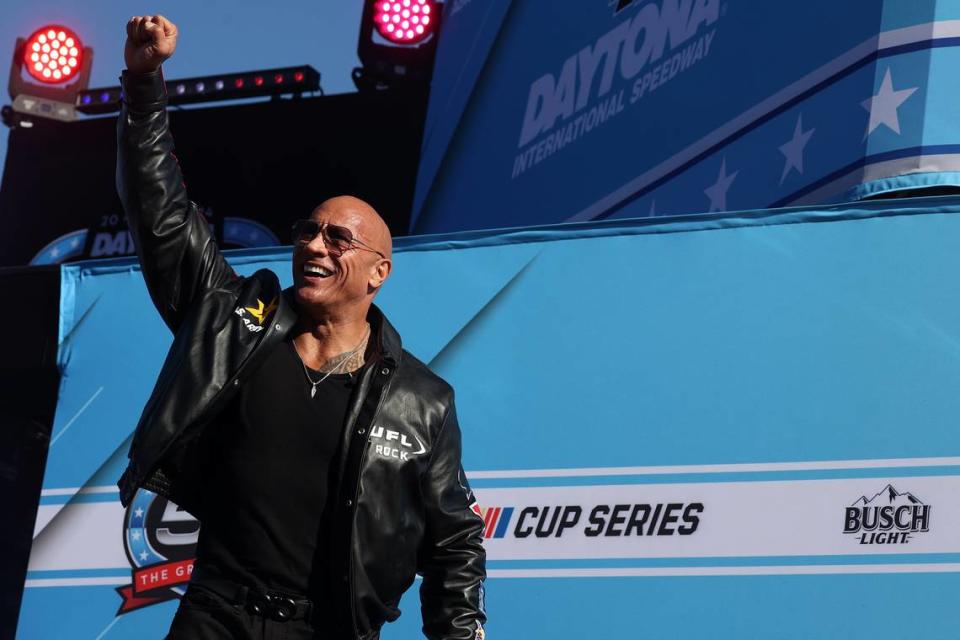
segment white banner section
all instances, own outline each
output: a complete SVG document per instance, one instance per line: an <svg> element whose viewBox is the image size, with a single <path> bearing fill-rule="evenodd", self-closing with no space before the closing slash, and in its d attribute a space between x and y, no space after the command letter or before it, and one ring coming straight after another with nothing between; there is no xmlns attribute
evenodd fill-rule
<svg viewBox="0 0 960 640"><path fill-rule="evenodd" d="M868 478L819 480L613 485L476 489L483 510L488 558L494 560L758 557L900 554L960 553L960 476Z"/></svg>
<svg viewBox="0 0 960 640"><path fill-rule="evenodd" d="M690 575L948 571L960 571L960 475L844 479L666 483L656 482L569 486L477 488L491 577L531 577L609 575ZM124 511L118 502L104 501L41 506L38 522L52 521L34 541L26 586L56 586L129 582L131 566L124 548ZM166 525L162 519L144 529L148 542ZM88 571L119 569L117 576L89 576Z"/></svg>

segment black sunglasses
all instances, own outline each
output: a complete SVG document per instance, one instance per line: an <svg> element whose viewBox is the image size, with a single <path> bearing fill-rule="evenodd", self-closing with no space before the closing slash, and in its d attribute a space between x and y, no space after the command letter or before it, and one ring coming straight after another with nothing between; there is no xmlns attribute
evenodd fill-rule
<svg viewBox="0 0 960 640"><path fill-rule="evenodd" d="M326 248L333 256L338 257L350 249L359 247L378 254L382 258L387 258L384 254L355 238L351 230L345 227L328 223L321 223L307 219L301 219L294 223L292 229L292 241L294 245L305 245L310 243L319 233L322 237Z"/></svg>

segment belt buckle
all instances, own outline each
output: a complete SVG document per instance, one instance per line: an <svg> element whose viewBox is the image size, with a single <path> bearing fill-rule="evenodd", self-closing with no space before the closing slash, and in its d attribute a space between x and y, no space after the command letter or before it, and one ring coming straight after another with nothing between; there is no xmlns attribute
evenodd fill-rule
<svg viewBox="0 0 960 640"><path fill-rule="evenodd" d="M295 615L297 608L296 602L292 597L279 594L265 594L265 599L268 605L267 612L271 618L281 622L289 620Z"/></svg>

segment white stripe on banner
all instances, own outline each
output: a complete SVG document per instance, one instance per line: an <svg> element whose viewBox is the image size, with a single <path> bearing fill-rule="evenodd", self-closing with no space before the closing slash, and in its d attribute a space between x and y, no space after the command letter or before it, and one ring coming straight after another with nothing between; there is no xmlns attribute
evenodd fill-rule
<svg viewBox="0 0 960 640"><path fill-rule="evenodd" d="M925 457L915 458L822 461L727 464L683 465L621 467L593 467L583 468L474 471L466 472L468 479L521 478L551 478L605 476L688 474L693 473L726 473L836 470L949 466L960 466L960 457Z"/></svg>
<svg viewBox="0 0 960 640"><path fill-rule="evenodd" d="M118 499L114 502L77 503L66 505L41 505L38 510L37 523L46 525L54 514L60 513L54 523L34 539L28 564L28 571L46 571L114 569L130 569L123 543L124 510Z"/></svg>
<svg viewBox="0 0 960 640"><path fill-rule="evenodd" d="M881 33L867 40L757 104L655 167L638 176L581 211L567 219L567 222L587 221L644 188L707 150L813 87L874 52L910 43L960 36L960 20L947 20L927 23Z"/></svg>
<svg viewBox="0 0 960 640"><path fill-rule="evenodd" d="M108 486L76 487L45 489L41 491L41 497L60 496L85 495L98 494L120 493L116 485L110 485Z"/></svg>
<svg viewBox="0 0 960 640"><path fill-rule="evenodd" d="M546 478L684 474L693 473L726 473L835 470L894 468L917 468L943 466L960 466L960 457L924 457L918 458L870 459L757 463L740 463L689 465L633 466L625 467L596 467L541 469L495 470L466 471L468 479ZM119 493L116 485L42 489L41 497Z"/></svg>
<svg viewBox="0 0 960 640"><path fill-rule="evenodd" d="M955 475L797 480L632 484L533 487L479 488L475 491L485 519L485 544L490 561L526 561L655 560L659 563L688 564L699 559L729 558L728 564L757 565L749 558L812 557L801 564L820 565L825 557L858 556L869 562L890 564L890 554L960 554L960 501L960 468ZM935 561L950 561L955 558L926 558Z"/></svg>
<svg viewBox="0 0 960 640"><path fill-rule="evenodd" d="M493 577L741 575L934 572L957 571L960 547L960 457L867 460L502 471L473 472L472 478L501 478L500 485L525 478L612 477L603 484L559 482L551 486L503 486L475 488L484 521L484 539ZM34 541L28 569L32 572L64 572L59 576L30 579L27 586L77 586L115 583L111 577L78 577L75 572L94 570L123 573L130 569L121 537L125 512L118 501L76 501L64 507L61 516ZM867 477L774 479L724 478L720 481L617 483L616 476L695 473L794 472L826 469L880 469ZM63 505L41 505L37 521L43 521L49 512ZM883 469L917 470L884 474ZM89 486L90 493L107 493Z"/></svg>
<svg viewBox="0 0 960 640"><path fill-rule="evenodd" d="M928 564L855 565L726 567L687 567L653 568L545 569L492 569L487 572L489 578L554 578L619 577L725 576L780 575L858 574L899 573L947 573L960 572L960 563Z"/></svg>
<svg viewBox="0 0 960 640"><path fill-rule="evenodd" d="M558 569L492 569L487 571L488 577L500 579L612 577L669 577L702 576L805 575L901 573L947 573L960 572L960 562L937 564L838 565L814 566L708 567L632 568L609 568L587 569L568 568ZM130 583L130 575L111 577L30 579L24 583L27 588L96 586L122 586Z"/></svg>
<svg viewBox="0 0 960 640"><path fill-rule="evenodd" d="M884 458L868 460L814 460L798 462L758 462L719 464L682 464L634 467L574 467L566 469L515 469L484 471L466 471L467 479L474 480L500 478L572 478L606 476L665 475L684 473L751 473L773 471L818 471L860 469L900 469L908 467L951 467L960 466L960 457ZM119 493L115 484L89 487L69 487L44 490L40 492L41 497Z"/></svg>
<svg viewBox="0 0 960 640"><path fill-rule="evenodd" d="M69 578L59 578L27 579L24 586L28 588L53 587L101 586L112 586L129 585L131 582L131 576L129 572L126 575L103 577Z"/></svg>

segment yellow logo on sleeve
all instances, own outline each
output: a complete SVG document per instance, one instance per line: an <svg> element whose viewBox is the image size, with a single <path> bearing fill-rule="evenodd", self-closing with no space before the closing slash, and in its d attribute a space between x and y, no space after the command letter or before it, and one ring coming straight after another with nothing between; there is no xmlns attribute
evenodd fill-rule
<svg viewBox="0 0 960 640"><path fill-rule="evenodd" d="M245 307L245 310L257 319L258 324L262 325L266 318L278 307L277 298L274 298L266 308L263 302L258 297L257 301L258 305L256 308L252 307Z"/></svg>

